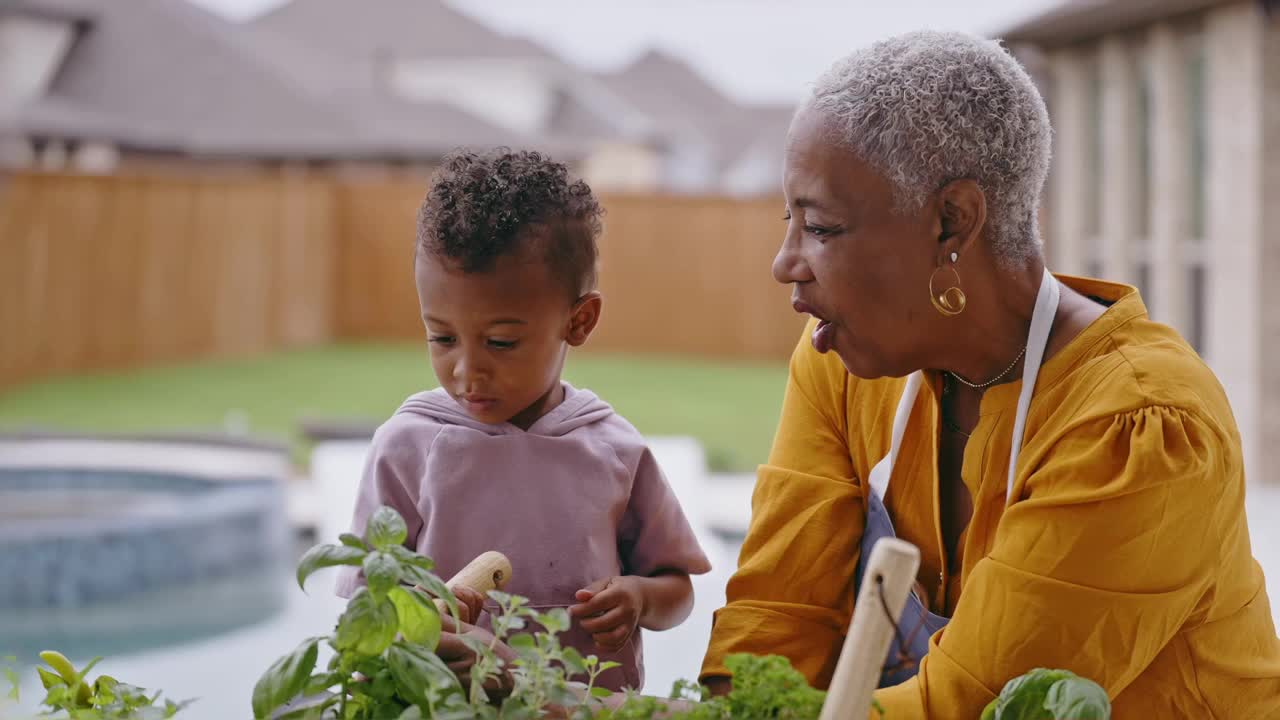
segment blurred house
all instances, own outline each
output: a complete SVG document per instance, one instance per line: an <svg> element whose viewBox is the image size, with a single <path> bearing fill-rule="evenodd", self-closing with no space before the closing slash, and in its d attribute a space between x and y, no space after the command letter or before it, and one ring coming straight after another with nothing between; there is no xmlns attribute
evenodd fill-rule
<svg viewBox="0 0 1280 720"><path fill-rule="evenodd" d="M1141 289L1154 318L1179 328L1217 372L1231 397L1243 437L1251 477L1280 477L1280 366L1265 360L1280 349L1280 240L1273 229L1280 225L1280 3L1245 0L1075 0L999 34L1042 82L1055 128L1054 159L1050 179L1046 245L1055 269L1133 283Z"/></svg>
<svg viewBox="0 0 1280 720"><path fill-rule="evenodd" d="M399 167L423 173L454 147L505 145L543 149L572 164L601 190L771 193L778 185L780 138L790 111L786 108L741 106L724 97L679 60L651 53L618 73L594 74L568 63L533 41L496 32L439 0L309 0L284 4L247 24L231 22L182 0L0 0L0 166L95 172L144 169L245 169L319 167L382 172Z"/></svg>
<svg viewBox="0 0 1280 720"><path fill-rule="evenodd" d="M570 64L529 39L503 35L438 0L377 0L357 4L344 0L294 0L252 22L255 30L305 47L344 68L348 84L378 87L407 102L450 102L499 127L554 141L587 144L582 168L594 185L607 189L659 189L681 192L731 192L747 194L776 191L781 170L780 141L790 117L790 107L742 105L730 100L679 59L652 51L616 73L592 74ZM324 86L332 87L332 72L317 77ZM303 63L298 68L302 75L317 75ZM286 44L273 39L265 45L279 48Z"/></svg>
<svg viewBox="0 0 1280 720"><path fill-rule="evenodd" d="M141 169L254 168L331 162L373 162L395 165L430 164L454 146L533 143L518 131L495 126L453 104L438 102L409 103L366 87L341 85L325 91L288 71L281 57L309 66L316 77L344 77L320 59L264 43L239 26L181 0L129 0L125 2L91 2L87 0L0 0L0 158L6 166L94 172Z"/></svg>
<svg viewBox="0 0 1280 720"><path fill-rule="evenodd" d="M650 51L618 71L600 75L607 85L648 116L666 133L667 145L663 166L664 185L673 190L700 191L713 190L738 195L774 193L780 189L783 143L794 109L788 105L744 105L729 99L682 60L660 51Z"/></svg>
<svg viewBox="0 0 1280 720"><path fill-rule="evenodd" d="M616 189L649 189L661 184L658 156L661 131L593 77L527 39L500 34L437 0L380 0L356 3L345 0L307 0L287 3L254 20L247 31L276 65L315 94L350 106L374 96L407 108L446 106L457 108L483 125L501 129L510 136L501 144L543 147L563 156L568 149L581 160L584 172L598 184ZM380 115L380 109L368 107L361 114Z"/></svg>

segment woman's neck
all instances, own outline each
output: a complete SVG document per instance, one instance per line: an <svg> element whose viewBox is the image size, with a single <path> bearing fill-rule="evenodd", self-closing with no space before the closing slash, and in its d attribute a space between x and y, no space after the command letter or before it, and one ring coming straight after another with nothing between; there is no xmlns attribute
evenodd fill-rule
<svg viewBox="0 0 1280 720"><path fill-rule="evenodd" d="M936 367L975 384L983 384L997 378L997 383L1019 378L1020 355L1025 348L1038 293L1044 273L1044 263L1039 257L1014 270L1006 270L993 263L987 266L994 269L979 277L965 278L968 296L965 312L953 319L952 331L947 334L947 346Z"/></svg>

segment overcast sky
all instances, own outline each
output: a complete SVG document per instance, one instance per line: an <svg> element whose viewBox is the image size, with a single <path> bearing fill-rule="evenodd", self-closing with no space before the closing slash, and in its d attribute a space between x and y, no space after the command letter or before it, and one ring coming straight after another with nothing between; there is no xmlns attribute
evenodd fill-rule
<svg viewBox="0 0 1280 720"><path fill-rule="evenodd" d="M598 70L619 66L651 47L662 48L687 60L709 79L737 99L753 101L794 101L802 98L810 82L833 61L850 50L889 35L920 28L965 30L990 35L1013 23L1057 4L1059 0L808 0L775 1L752 0L451 0L450 4L502 31L533 37L569 59ZM282 0L190 0L236 19L247 18L279 4Z"/></svg>

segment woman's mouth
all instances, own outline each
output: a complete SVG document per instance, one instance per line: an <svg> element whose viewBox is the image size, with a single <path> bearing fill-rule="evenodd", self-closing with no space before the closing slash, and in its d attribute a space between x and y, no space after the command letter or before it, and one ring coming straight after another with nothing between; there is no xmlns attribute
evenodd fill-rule
<svg viewBox="0 0 1280 720"><path fill-rule="evenodd" d="M832 349L834 341L835 326L816 309L803 301L795 299L792 304L796 312L809 315L817 319L818 323L811 335L811 342L817 352L824 354Z"/></svg>
<svg viewBox="0 0 1280 720"><path fill-rule="evenodd" d="M829 321L819 318L819 321L811 336L811 342L816 351L823 354L831 350L834 342L835 327Z"/></svg>

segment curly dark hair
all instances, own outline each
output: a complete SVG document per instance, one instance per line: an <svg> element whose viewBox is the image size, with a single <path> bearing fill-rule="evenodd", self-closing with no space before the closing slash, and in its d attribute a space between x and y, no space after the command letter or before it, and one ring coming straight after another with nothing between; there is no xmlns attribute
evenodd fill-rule
<svg viewBox="0 0 1280 720"><path fill-rule="evenodd" d="M535 248L542 251L552 272L563 280L573 301L595 286L597 251L596 239L600 232L603 211L588 185L581 180L571 180L566 166L537 152L499 148L490 152L455 151L446 157L420 209L417 227L417 252L426 252L454 263L465 273L488 272L500 256Z"/></svg>

